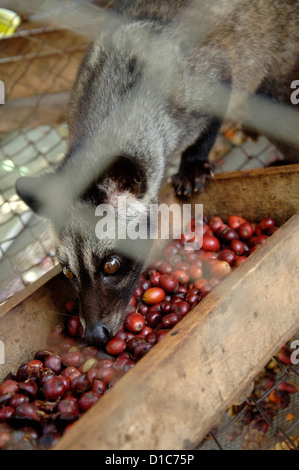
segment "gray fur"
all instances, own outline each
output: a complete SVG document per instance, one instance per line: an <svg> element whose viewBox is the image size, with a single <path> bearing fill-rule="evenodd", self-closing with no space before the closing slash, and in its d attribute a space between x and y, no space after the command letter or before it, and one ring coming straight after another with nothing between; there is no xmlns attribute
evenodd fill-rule
<svg viewBox="0 0 299 470"><path fill-rule="evenodd" d="M21 179L17 186L19 194L41 214L45 214L52 219L53 237L61 263L71 269L75 275L81 304L81 315L84 320L90 341L102 342L108 339L97 328L102 323L115 335L125 315L125 305L145 264L149 248L146 243L120 245L111 239L99 240L95 237L95 207L101 203L112 203L118 195L129 194L133 213L135 204L139 200L148 211L150 203L156 203L169 161L175 153L186 151L202 138L209 139L208 145L199 145L208 152L216 136L209 131L217 128L212 116L220 120L228 113L232 117L240 106L244 108L247 98L257 91L281 102L288 102L290 82L298 77L299 0L240 0L154 1L136 0L122 3L119 16L112 17L89 48L82 62L72 93L69 110L69 148L64 160L56 173L42 183L26 183ZM123 269L118 276L103 277L102 262L112 252L122 259ZM122 155L132 161L132 175L117 173L118 160ZM180 172L177 176L178 185L183 184ZM187 177L192 188L192 173Z"/></svg>

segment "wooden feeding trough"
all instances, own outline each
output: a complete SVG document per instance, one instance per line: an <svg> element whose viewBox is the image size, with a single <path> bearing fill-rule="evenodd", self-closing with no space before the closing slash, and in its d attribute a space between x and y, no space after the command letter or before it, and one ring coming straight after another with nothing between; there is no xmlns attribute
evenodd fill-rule
<svg viewBox="0 0 299 470"><path fill-rule="evenodd" d="M223 281L158 344L80 419L61 439L54 449L108 449L123 450L146 449L192 449L216 423L231 403L243 393L271 357L299 328L298 302L299 298L299 165L247 171L218 175L208 183L205 193L192 197L192 203L203 203L207 216L239 214L255 222L268 215L274 216L282 227L241 266ZM37 282L6 302L0 310L0 338L4 342L6 363L0 367L1 378L30 358L35 351L45 346L47 334L57 321L64 302L69 298L65 285L66 281L57 267ZM169 204L176 201L171 187L165 187L160 198Z"/></svg>

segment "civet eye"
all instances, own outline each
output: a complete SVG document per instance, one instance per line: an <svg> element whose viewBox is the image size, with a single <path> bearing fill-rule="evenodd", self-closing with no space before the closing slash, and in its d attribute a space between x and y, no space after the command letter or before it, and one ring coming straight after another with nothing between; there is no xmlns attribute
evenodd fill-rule
<svg viewBox="0 0 299 470"><path fill-rule="evenodd" d="M74 274L70 269L65 266L63 268L63 274L69 279L75 279L75 275Z"/></svg>
<svg viewBox="0 0 299 470"><path fill-rule="evenodd" d="M105 273L109 275L113 275L114 274L121 268L121 264L117 257L111 257L104 263L103 268Z"/></svg>

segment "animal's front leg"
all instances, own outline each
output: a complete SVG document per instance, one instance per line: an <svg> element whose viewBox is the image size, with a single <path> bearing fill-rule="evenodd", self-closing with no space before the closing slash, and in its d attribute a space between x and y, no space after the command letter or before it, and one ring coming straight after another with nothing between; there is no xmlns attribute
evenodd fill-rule
<svg viewBox="0 0 299 470"><path fill-rule="evenodd" d="M178 196L183 196L190 197L193 192L202 191L206 180L213 176L213 166L209 160L209 154L213 146L221 126L221 121L215 118L211 120L207 129L198 139L193 145L186 149L182 155L180 167L178 173L172 176L172 183Z"/></svg>

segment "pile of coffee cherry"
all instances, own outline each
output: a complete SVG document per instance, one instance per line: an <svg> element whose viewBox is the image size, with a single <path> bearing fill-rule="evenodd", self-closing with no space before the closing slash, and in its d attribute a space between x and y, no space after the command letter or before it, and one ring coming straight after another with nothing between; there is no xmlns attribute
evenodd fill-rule
<svg viewBox="0 0 299 470"><path fill-rule="evenodd" d="M93 406L99 399L105 393L157 343L195 306L201 302L217 284L245 261L249 255L268 239L277 229L275 222L271 217L265 218L258 224L253 224L241 217L232 214L225 223L220 217L204 218L203 222L192 220L181 238L168 243L159 259L142 274L127 308L125 321L120 329L102 350L86 343L76 303L70 300L65 306L68 323L55 326L48 337L48 344L45 350L38 351L30 362L21 365L15 374L11 372L0 385L0 449L45 449L53 447L62 435L69 430L79 417ZM193 245L202 238L202 246L197 251L189 248Z"/></svg>

